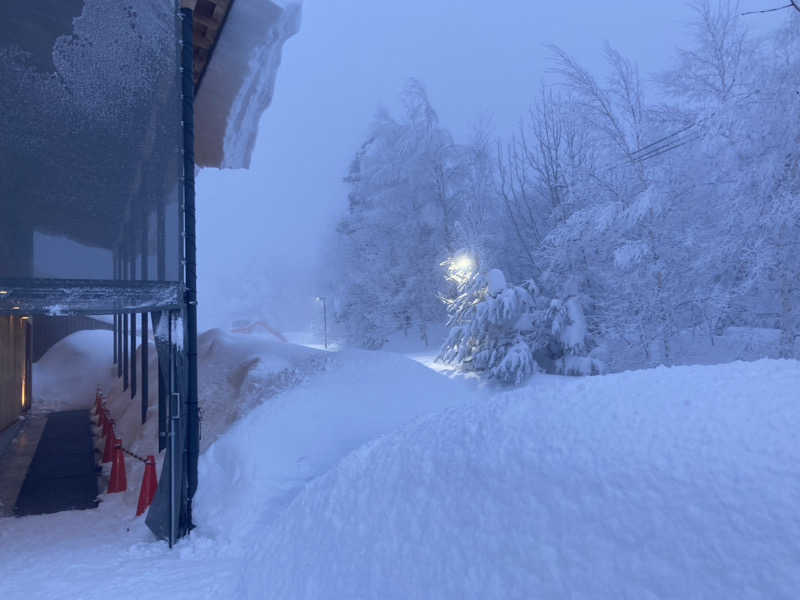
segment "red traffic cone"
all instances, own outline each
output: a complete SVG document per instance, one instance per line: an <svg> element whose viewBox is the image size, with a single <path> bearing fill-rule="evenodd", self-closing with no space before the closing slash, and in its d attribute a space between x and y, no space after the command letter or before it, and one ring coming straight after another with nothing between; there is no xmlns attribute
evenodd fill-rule
<svg viewBox="0 0 800 600"><path fill-rule="evenodd" d="M107 413L104 410L103 415L103 422L102 426L103 430L103 436L107 438L110 437L114 437L115 433L113 427L113 420L109 418Z"/></svg>
<svg viewBox="0 0 800 600"><path fill-rule="evenodd" d="M149 507L153 500L158 486L155 465L155 460L153 455L148 455L145 465L145 469L139 496L136 517L140 516Z"/></svg>
<svg viewBox="0 0 800 600"><path fill-rule="evenodd" d="M124 455L122 449L122 445L121 440L115 438L113 448L113 456L111 474L107 493L113 493L124 492L127 488L127 482Z"/></svg>
<svg viewBox="0 0 800 600"><path fill-rule="evenodd" d="M114 444L117 440L113 434L111 435L107 435L105 439L105 443L102 460L102 463L108 463L113 461L114 455Z"/></svg>

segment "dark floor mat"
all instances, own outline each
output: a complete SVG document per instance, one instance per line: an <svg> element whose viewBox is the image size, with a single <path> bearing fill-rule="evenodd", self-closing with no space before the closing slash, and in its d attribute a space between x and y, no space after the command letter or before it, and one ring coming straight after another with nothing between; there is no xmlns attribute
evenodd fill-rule
<svg viewBox="0 0 800 600"><path fill-rule="evenodd" d="M43 432L16 503L15 512L18 516L50 513L68 510L95 508L97 504L97 483L88 409L50 413Z"/></svg>

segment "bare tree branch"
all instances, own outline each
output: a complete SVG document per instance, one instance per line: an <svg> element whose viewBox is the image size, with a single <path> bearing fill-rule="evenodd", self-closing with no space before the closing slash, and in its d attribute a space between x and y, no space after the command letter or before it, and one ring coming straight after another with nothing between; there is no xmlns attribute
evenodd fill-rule
<svg viewBox="0 0 800 600"><path fill-rule="evenodd" d="M790 3L782 6L768 9L758 10L754 10L741 13L741 17L742 16L757 14L761 14L774 12L782 10L789 8L793 8L800 13L800 0L791 0Z"/></svg>

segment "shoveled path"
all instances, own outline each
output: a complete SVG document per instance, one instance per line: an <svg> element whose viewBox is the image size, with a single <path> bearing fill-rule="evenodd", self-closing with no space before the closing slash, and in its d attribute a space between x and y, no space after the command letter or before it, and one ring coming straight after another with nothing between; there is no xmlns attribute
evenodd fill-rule
<svg viewBox="0 0 800 600"><path fill-rule="evenodd" d="M68 510L95 508L97 504L97 481L88 410L74 410L50 413L15 506L15 512L17 516L51 513Z"/></svg>

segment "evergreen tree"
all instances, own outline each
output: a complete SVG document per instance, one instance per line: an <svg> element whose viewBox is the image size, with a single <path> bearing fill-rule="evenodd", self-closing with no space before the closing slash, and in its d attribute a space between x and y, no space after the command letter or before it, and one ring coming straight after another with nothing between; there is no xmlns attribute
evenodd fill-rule
<svg viewBox="0 0 800 600"><path fill-rule="evenodd" d="M489 378L507 384L518 384L524 381L538 369L530 347L521 329L531 327L530 316L535 308L535 287L531 281L521 286L508 286L502 272L495 269L483 274L465 267L463 259L449 259L446 263L448 270L448 278L456 287L455 297L445 300L449 315L448 324L450 332L439 355L439 360L473 371L486 373Z"/></svg>

